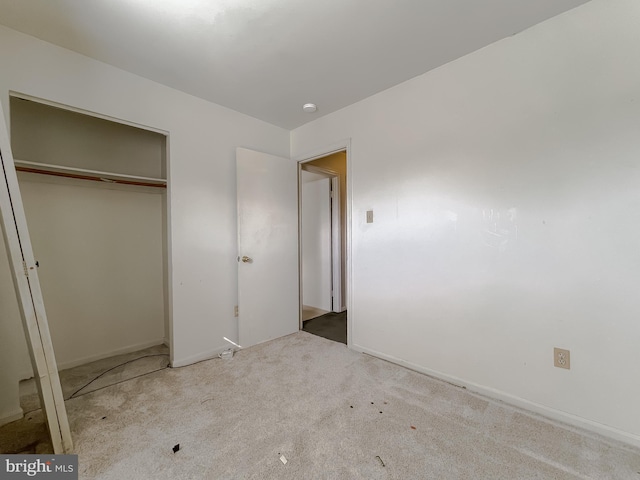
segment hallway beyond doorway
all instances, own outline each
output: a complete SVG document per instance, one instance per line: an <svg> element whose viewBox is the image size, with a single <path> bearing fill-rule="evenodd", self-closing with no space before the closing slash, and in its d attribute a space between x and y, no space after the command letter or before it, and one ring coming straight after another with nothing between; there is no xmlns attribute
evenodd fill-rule
<svg viewBox="0 0 640 480"><path fill-rule="evenodd" d="M307 305L303 305L302 312L302 320L303 322L323 315L330 312L329 311Z"/></svg>
<svg viewBox="0 0 640 480"><path fill-rule="evenodd" d="M344 312L336 313L330 312L315 318L303 322L303 331L331 340L347 345L347 311L342 311Z"/></svg>

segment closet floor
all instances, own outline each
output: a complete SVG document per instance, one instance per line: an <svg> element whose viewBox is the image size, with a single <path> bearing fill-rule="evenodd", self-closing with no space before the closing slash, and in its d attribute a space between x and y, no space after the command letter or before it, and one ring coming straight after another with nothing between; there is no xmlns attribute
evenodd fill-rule
<svg viewBox="0 0 640 480"><path fill-rule="evenodd" d="M110 357L68 369L59 372L63 396L67 400L169 367L169 348L165 345L159 345L130 353ZM35 379L20 381L20 404L25 414L22 419L0 427L0 453L51 453L52 449L40 405Z"/></svg>

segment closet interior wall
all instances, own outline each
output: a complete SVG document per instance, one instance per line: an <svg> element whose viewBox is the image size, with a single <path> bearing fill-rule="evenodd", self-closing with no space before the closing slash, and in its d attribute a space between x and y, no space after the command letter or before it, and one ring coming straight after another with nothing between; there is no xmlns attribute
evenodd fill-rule
<svg viewBox="0 0 640 480"><path fill-rule="evenodd" d="M10 102L11 140L23 200L35 255L40 265L39 272L58 368L62 369L169 341L167 257L166 180L166 135L20 98L12 97ZM8 271L0 271L0 285L4 291L13 288ZM24 359L17 362L25 370L20 376L27 379L31 373L25 344ZM121 177L128 183L142 177L141 183L158 184L151 186L111 183ZM54 175L33 172L34 170L53 170Z"/></svg>

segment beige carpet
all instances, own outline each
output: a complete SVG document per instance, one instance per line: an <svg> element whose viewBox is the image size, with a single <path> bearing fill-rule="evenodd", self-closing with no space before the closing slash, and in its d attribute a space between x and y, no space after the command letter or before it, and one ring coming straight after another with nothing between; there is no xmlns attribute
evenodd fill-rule
<svg viewBox="0 0 640 480"><path fill-rule="evenodd" d="M68 369L59 372L63 396L67 400L151 373L167 367L169 362L169 348L164 345L159 345L127 354L117 355ZM0 454L19 454L52 453L52 447L40 408L40 401L35 380L31 378L20 382L20 405L25 415L21 420L0 427Z"/></svg>
<svg viewBox="0 0 640 480"><path fill-rule="evenodd" d="M301 332L239 352L230 360L215 359L184 368L162 370L84 395L67 402L82 479L510 479L640 479L640 450L538 417L383 361L347 350L344 345ZM180 443L180 450L173 452L173 446Z"/></svg>

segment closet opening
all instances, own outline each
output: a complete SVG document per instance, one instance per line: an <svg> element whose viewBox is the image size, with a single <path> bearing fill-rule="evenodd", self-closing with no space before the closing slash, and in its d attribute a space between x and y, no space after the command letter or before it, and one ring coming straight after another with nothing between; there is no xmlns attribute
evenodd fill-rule
<svg viewBox="0 0 640 480"><path fill-rule="evenodd" d="M169 263L167 203L167 133L11 92L10 103L10 136L15 165L38 270L52 341L65 399L169 366L171 345L171 321L169 303ZM22 407L25 413L40 408L35 384L29 381L32 372L25 342L24 359L18 360Z"/></svg>

